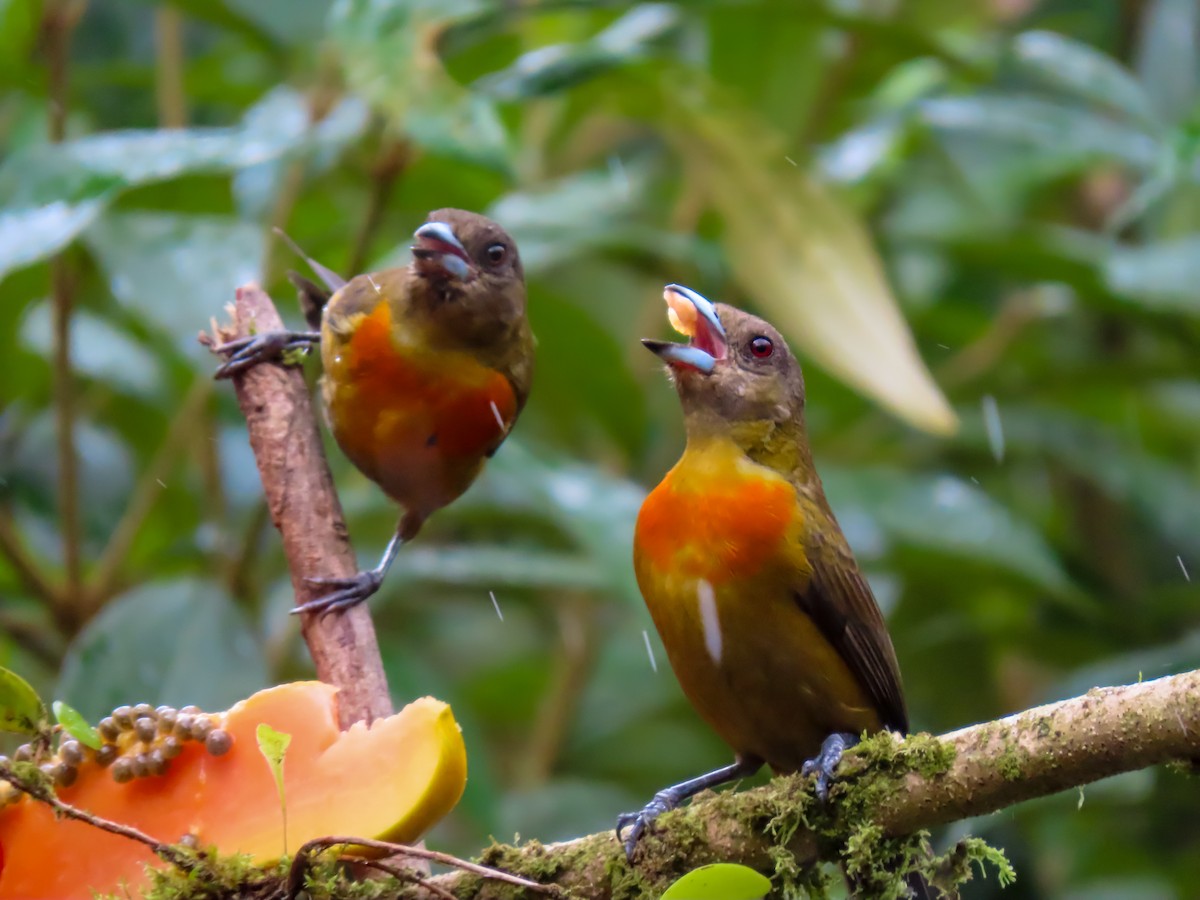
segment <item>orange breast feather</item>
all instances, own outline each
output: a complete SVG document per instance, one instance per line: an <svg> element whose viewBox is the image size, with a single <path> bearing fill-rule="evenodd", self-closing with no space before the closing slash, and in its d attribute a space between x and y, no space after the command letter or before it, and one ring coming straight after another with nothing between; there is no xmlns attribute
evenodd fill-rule
<svg viewBox="0 0 1200 900"><path fill-rule="evenodd" d="M393 444L435 444L441 456L478 458L496 446L512 424L516 414L516 399L510 382L500 373L484 366L465 353L402 344L394 338L390 306L382 302L362 320L330 373L340 385L332 409L333 418L343 432L352 432L360 427L374 439ZM376 430L381 422L389 423L383 436ZM354 443L353 434L343 434Z"/></svg>
<svg viewBox="0 0 1200 900"><path fill-rule="evenodd" d="M640 510L636 531L635 546L640 565L674 577L706 579L714 587L732 579L754 575L781 552L781 544L799 517L794 488L785 480L771 473L746 472L731 461L726 465L691 465L687 455L648 497Z"/></svg>

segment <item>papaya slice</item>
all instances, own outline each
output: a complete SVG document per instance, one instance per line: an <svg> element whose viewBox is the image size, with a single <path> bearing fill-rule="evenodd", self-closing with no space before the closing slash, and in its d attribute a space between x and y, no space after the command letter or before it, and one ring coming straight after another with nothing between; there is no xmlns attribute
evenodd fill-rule
<svg viewBox="0 0 1200 900"><path fill-rule="evenodd" d="M258 863L271 863L313 838L341 834L412 843L456 805L467 780L465 746L449 706L428 696L414 701L393 716L339 732L335 688L320 682L297 682L261 691L212 719L233 740L227 752L215 757L199 742L186 742L164 773L121 783L90 757L80 764L74 784L57 790L63 801L94 814L138 829L163 842L177 842L190 835L201 848L215 846L221 854L245 853ZM58 820L46 805L26 799L0 810L0 900L87 900L94 895L145 884L145 864L163 864L142 843L107 833L80 821ZM280 802L273 775L258 746L256 733L260 722L292 737L283 762L286 807L286 846Z"/></svg>

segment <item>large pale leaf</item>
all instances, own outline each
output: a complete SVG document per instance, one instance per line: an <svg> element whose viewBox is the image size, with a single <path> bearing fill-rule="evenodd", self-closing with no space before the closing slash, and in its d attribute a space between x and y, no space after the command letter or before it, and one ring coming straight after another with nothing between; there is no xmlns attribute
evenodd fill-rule
<svg viewBox="0 0 1200 900"><path fill-rule="evenodd" d="M344 101L321 123L313 128L304 116L284 122L278 117L248 116L245 124L235 127L116 131L97 134L56 145L29 145L8 157L0 166L0 275L55 253L96 220L107 204L125 190L194 173L222 173L256 165L306 150L309 146L343 142L353 137L365 121L362 104L353 99Z"/></svg>
<svg viewBox="0 0 1200 900"><path fill-rule="evenodd" d="M1200 59L1196 37L1200 24L1200 8L1194 0L1151 0L1147 3L1136 51L1137 72L1152 104L1162 118L1170 122L1178 121L1191 110L1197 90L1197 69Z"/></svg>
<svg viewBox="0 0 1200 900"><path fill-rule="evenodd" d="M1139 246L1116 247L1106 258L1103 265L1105 279L1112 291L1138 299L1148 307L1166 310L1178 310L1200 315L1200 293L1195 289L1200 281L1200 236L1190 235L1167 241L1154 242Z"/></svg>
<svg viewBox="0 0 1200 900"><path fill-rule="evenodd" d="M730 113L677 107L666 132L688 165L692 181L722 215L728 263L739 286L796 346L798 350L917 427L939 434L951 434L957 426L955 415L918 354L911 333L890 290L877 253L864 226L839 198L800 168L789 163L777 139L761 125Z"/></svg>

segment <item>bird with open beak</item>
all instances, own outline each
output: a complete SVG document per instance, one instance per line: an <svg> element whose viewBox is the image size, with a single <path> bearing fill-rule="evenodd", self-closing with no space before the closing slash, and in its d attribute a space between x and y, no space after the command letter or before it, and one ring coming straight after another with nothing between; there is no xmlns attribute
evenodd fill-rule
<svg viewBox="0 0 1200 900"><path fill-rule="evenodd" d="M216 375L225 378L290 349L320 343L323 371L321 390L329 425L338 445L354 465L403 508L401 520L378 565L349 578L321 579L331 592L293 611L326 612L355 605L377 591L400 546L414 537L430 515L462 495L509 433L528 398L533 374L534 340L527 317L524 275L516 244L505 230L483 215L456 209L435 210L415 232L411 265L357 276L347 282L319 264L308 260L329 291L295 276L313 332L270 332L224 345L219 349L232 354Z"/></svg>
<svg viewBox="0 0 1200 900"><path fill-rule="evenodd" d="M683 409L687 442L681 459L644 501L637 520L633 553L637 582L683 690L701 716L735 752L734 763L660 791L641 811L619 817L618 835L627 827L626 851L631 857L638 840L652 819L704 789L753 774L765 763L777 772L816 772L818 793L824 797L842 751L864 731L907 731L908 721L896 657L879 608L826 499L810 453L804 417L805 389L801 368L777 329L758 317L724 304L715 305L689 288L669 284L664 292L672 324L691 339L685 344L646 340L645 346L665 362Z"/></svg>

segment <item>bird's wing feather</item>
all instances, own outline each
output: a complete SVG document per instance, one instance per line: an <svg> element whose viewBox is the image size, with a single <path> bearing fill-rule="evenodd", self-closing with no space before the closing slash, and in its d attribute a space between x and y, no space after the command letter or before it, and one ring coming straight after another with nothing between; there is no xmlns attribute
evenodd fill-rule
<svg viewBox="0 0 1200 900"><path fill-rule="evenodd" d="M859 680L887 728L904 733L908 731L908 719L895 652L882 616L868 584L835 522L830 521L834 528L823 530L821 539L810 540L806 552L812 568L811 576L805 585L794 593L795 599L839 653Z"/></svg>

